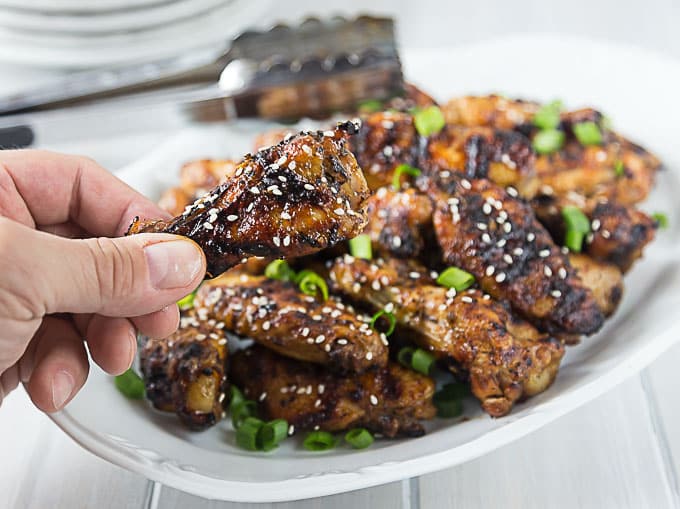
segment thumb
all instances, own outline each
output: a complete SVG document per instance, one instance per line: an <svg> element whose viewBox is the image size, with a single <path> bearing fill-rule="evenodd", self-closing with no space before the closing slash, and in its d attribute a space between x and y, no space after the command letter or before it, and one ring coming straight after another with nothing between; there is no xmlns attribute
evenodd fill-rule
<svg viewBox="0 0 680 509"><path fill-rule="evenodd" d="M21 231L10 236L13 248L17 251L12 258L33 290L29 300L40 303L44 313L68 312L77 313L96 313L108 316L138 316L156 311L178 300L192 291L199 285L205 273L205 257L198 245L185 237L163 234L143 234L120 238L101 238L81 240L68 239L28 229L13 222L12 229ZM7 226L7 221L1 221L0 230Z"/></svg>

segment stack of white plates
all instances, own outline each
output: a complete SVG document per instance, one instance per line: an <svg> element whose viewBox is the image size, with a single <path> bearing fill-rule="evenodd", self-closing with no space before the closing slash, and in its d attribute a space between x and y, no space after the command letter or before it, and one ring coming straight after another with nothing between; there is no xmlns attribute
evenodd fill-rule
<svg viewBox="0 0 680 509"><path fill-rule="evenodd" d="M233 36L253 24L268 2L239 0L0 0L0 61L58 68L79 68L153 60L176 55L195 48L223 45Z"/></svg>

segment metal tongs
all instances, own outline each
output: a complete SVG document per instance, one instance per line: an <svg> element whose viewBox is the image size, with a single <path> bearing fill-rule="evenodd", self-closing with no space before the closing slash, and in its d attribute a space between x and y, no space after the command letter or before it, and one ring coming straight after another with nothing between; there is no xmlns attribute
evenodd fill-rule
<svg viewBox="0 0 680 509"><path fill-rule="evenodd" d="M390 18L362 16L352 20L336 17L325 20L310 18L295 26L277 25L265 31L246 31L234 39L228 47L148 64L76 73L49 85L0 98L0 127L24 125L43 119L71 122L80 113L101 123L101 116L112 113L128 115L133 111L148 117L150 108L172 108L183 121L208 121L247 117L275 119L318 118L337 111L348 110L364 99L382 99L399 94L403 89L402 71L395 39L394 24Z"/></svg>

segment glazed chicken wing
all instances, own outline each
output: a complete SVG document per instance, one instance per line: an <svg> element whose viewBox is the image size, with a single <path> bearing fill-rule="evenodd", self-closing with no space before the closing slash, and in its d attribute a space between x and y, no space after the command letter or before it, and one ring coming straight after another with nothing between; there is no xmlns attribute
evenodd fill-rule
<svg viewBox="0 0 680 509"><path fill-rule="evenodd" d="M211 426L221 419L227 402L225 396L228 387L226 373L227 341L219 325L213 320L209 321L203 320L193 314L182 316L180 328L166 339L148 339L139 353L141 369L145 381L147 397L156 408L164 411L175 412L183 423L192 430L201 430Z"/></svg>
<svg viewBox="0 0 680 509"><path fill-rule="evenodd" d="M228 273L217 279L207 282L200 288L194 301L195 308L224 324L225 329L238 335L247 337L285 356L327 366L334 371L359 373L376 366L384 367L388 357L387 340L368 326L371 317L364 317L334 298L324 301L302 294L293 283L243 274L234 276Z"/></svg>
<svg viewBox="0 0 680 509"><path fill-rule="evenodd" d="M366 261L347 256L336 260L331 269L331 277L338 289L354 299L367 303L375 309L391 309L398 323L407 328L414 342L433 353L436 357L452 364L456 371L469 378L473 394L480 400L485 411L495 417L507 414L517 400L545 391L555 378L564 350L559 342L540 333L527 322L514 319L504 307L477 290L469 290L458 294L454 291L437 285L430 279L424 267L398 259Z"/></svg>
<svg viewBox="0 0 680 509"><path fill-rule="evenodd" d="M571 266L565 254L555 244L546 230L536 219L530 206L525 202L510 195L506 190L484 179L468 180L453 174L447 176L441 174L425 182L435 203L433 222L438 241L447 264L459 267L473 274L483 289L499 300L507 300L516 311L543 330L553 333L592 334L602 326L604 318L595 301L591 291L585 287Z"/></svg>
<svg viewBox="0 0 680 509"><path fill-rule="evenodd" d="M585 286L591 290L599 308L605 316L609 316L613 314L621 300L623 293L623 275L620 269L614 264L598 261L587 255L579 253L569 253L569 259L570 263L577 272L579 277Z"/></svg>
<svg viewBox="0 0 680 509"><path fill-rule="evenodd" d="M284 418L295 430L308 430L319 429L332 432L341 431L356 427L363 427L387 437L424 435L424 430L418 419L432 419L436 412L431 400L434 392L434 381L430 378L392 363L383 368L379 368L349 377L345 377L325 371L318 366L283 357L261 346L254 347L234 353L231 375L235 384L241 388L247 397L259 402L260 416L266 419Z"/></svg>
<svg viewBox="0 0 680 509"><path fill-rule="evenodd" d="M248 257L255 256L281 258L305 255L330 246L342 240L354 237L363 229L366 223L364 204L368 191L363 175L354 157L346 146L347 136L358 129L358 124L346 121L332 131L301 133L246 158L239 164L232 177L189 206L183 214L171 220L140 221L136 219L128 233L161 232L186 236L197 242L206 254L208 277L214 277Z"/></svg>

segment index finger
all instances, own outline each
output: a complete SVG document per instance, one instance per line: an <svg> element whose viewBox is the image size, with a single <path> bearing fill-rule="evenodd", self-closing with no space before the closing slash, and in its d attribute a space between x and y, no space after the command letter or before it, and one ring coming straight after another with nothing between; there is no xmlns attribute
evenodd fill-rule
<svg viewBox="0 0 680 509"><path fill-rule="evenodd" d="M169 215L148 199L133 189L89 158L46 151L26 150L0 151L0 171L8 172L37 225L52 225L70 222L75 223L94 236L118 236L123 235L135 216L146 218L165 218Z"/></svg>

